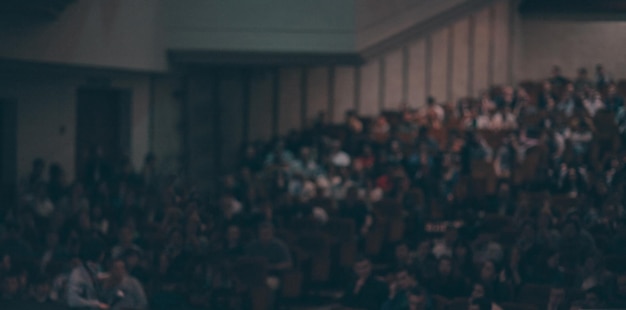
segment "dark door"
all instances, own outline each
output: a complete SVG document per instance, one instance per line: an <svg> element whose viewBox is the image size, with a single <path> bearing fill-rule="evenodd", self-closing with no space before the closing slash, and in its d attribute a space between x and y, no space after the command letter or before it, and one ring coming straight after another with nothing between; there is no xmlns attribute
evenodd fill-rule
<svg viewBox="0 0 626 310"><path fill-rule="evenodd" d="M0 208L9 206L15 202L15 198L17 181L16 169L17 157L17 116L16 103L11 100L6 100L0 99ZM4 211L0 210L1 215Z"/></svg>
<svg viewBox="0 0 626 310"><path fill-rule="evenodd" d="M76 168L77 178L84 177L84 168L90 156L98 152L106 162L113 164L128 155L130 144L130 110L131 94L130 90L118 89L100 89L84 88L78 90L77 95L76 162Z"/></svg>

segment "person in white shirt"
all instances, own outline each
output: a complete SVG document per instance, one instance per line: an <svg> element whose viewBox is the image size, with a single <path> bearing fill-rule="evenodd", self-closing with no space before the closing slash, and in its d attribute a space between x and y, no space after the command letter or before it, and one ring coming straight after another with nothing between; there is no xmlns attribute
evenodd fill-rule
<svg viewBox="0 0 626 310"><path fill-rule="evenodd" d="M591 117L594 117L598 110L603 109L605 105L600 93L596 91L594 91L594 92L591 96L591 97L584 100L584 105Z"/></svg>

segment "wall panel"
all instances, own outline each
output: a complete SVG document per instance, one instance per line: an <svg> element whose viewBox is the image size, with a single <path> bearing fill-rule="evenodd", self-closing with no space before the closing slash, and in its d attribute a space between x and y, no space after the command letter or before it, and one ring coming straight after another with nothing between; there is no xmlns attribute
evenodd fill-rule
<svg viewBox="0 0 626 310"><path fill-rule="evenodd" d="M489 50L490 40L489 36L490 32L489 25L489 9L487 8L475 14L474 43L473 76L473 95L477 96L488 89L489 65Z"/></svg>
<svg viewBox="0 0 626 310"><path fill-rule="evenodd" d="M509 50L509 28L510 24L509 17L509 2L505 1L499 1L494 4L495 15L494 26L494 49L493 82L497 85L502 85L508 83L508 70L509 62L514 60L509 59L510 55Z"/></svg>
<svg viewBox="0 0 626 310"><path fill-rule="evenodd" d="M425 56L426 58L425 41L423 40L418 40L410 46L409 55L409 67L408 98L408 104L412 107L419 107L425 104L425 100L427 96L425 86L426 74L426 63Z"/></svg>
<svg viewBox="0 0 626 310"><path fill-rule="evenodd" d="M453 61L452 72L452 81L453 101L468 96L468 85L469 63L469 19L463 19L453 25L454 37Z"/></svg>
<svg viewBox="0 0 626 310"><path fill-rule="evenodd" d="M362 66L361 71L360 103L360 114L366 116L373 116L379 114L379 85L380 87L379 80L379 63L378 59L374 59Z"/></svg>
<svg viewBox="0 0 626 310"><path fill-rule="evenodd" d="M235 168L239 157L238 156L243 142L244 110L244 77L240 70L235 69L222 75L220 85L219 99L220 109L220 136L221 150L221 163L222 173L230 171Z"/></svg>
<svg viewBox="0 0 626 310"><path fill-rule="evenodd" d="M248 134L250 141L271 139L272 131L272 106L273 102L272 77L270 70L259 70L251 72L250 93L249 122L249 130Z"/></svg>
<svg viewBox="0 0 626 310"><path fill-rule="evenodd" d="M403 98L402 99L403 73L403 49L398 49L385 56L385 74L384 76L385 80L384 84L385 88L384 93L385 97L384 98L383 105L385 109L397 109L401 106Z"/></svg>
<svg viewBox="0 0 626 310"><path fill-rule="evenodd" d="M300 81L302 69L298 68L284 68L280 70L280 89L278 126L279 134L284 135L293 129L300 129L302 125L300 117L301 109L301 83Z"/></svg>
<svg viewBox="0 0 626 310"><path fill-rule="evenodd" d="M332 121L335 123L340 123L344 121L346 111L354 109L355 82L354 79L354 67L346 67L343 66L335 68L335 85L334 89L335 93L334 98L334 111L333 115L334 117Z"/></svg>
<svg viewBox="0 0 626 310"><path fill-rule="evenodd" d="M309 69L307 73L308 74L307 81L307 122L309 122L317 117L320 112L324 112L328 117L328 98L329 87L328 77L329 67L315 67Z"/></svg>
<svg viewBox="0 0 626 310"><path fill-rule="evenodd" d="M432 50L430 54L432 58L431 62L432 66L430 72L431 76L426 78L430 78L431 84L430 95L434 96L437 102L443 102L447 99L448 54L448 41L449 29L447 28L442 28L432 34L431 39L432 45Z"/></svg>
<svg viewBox="0 0 626 310"><path fill-rule="evenodd" d="M214 87L216 86L216 76L208 74L190 76L187 86L188 101L186 115L188 116L187 123L188 142L187 157L188 170L190 181L196 185L203 191L208 191L214 185L213 180L217 173L218 164L221 159L219 153L220 152L216 138L218 134L219 127L215 120L219 118L218 104Z"/></svg>

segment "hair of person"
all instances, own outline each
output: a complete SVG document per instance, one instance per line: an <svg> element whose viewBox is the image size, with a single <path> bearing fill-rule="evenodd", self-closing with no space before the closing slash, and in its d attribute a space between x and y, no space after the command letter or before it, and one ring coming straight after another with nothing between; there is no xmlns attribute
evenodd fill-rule
<svg viewBox="0 0 626 310"><path fill-rule="evenodd" d="M581 228L579 222L573 219L569 218L571 216L569 215L568 214L568 219L563 223L562 227L564 228L571 224L572 226L573 224L576 231L576 232L580 232Z"/></svg>
<svg viewBox="0 0 626 310"><path fill-rule="evenodd" d="M416 287L412 287L409 291L409 295L418 296L424 295L424 290L418 286L414 286Z"/></svg>
<svg viewBox="0 0 626 310"><path fill-rule="evenodd" d="M268 221L264 222L263 222L258 225L258 229L261 230L267 229L272 230L274 229L274 225L270 222L266 222Z"/></svg>
<svg viewBox="0 0 626 310"><path fill-rule="evenodd" d="M408 240L403 239L403 240L398 241L394 244L394 248L399 248L397 247L405 246L410 249L410 245L408 241Z"/></svg>
<svg viewBox="0 0 626 310"><path fill-rule="evenodd" d="M355 264L366 262L371 262L370 258L367 256L363 254L359 254L356 258L354 262L355 262Z"/></svg>
<svg viewBox="0 0 626 310"><path fill-rule="evenodd" d="M489 299L482 297L480 298L478 298L471 300L471 304L474 305L478 305L480 309L481 310L490 310L492 307L492 303Z"/></svg>
<svg viewBox="0 0 626 310"><path fill-rule="evenodd" d="M83 262L97 262L104 253L104 243L98 238L88 238L83 240L80 245L79 256Z"/></svg>

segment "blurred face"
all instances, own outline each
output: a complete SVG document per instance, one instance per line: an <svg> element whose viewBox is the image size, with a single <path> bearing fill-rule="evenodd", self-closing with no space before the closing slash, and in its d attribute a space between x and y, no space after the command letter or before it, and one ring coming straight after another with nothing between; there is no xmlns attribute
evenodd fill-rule
<svg viewBox="0 0 626 310"><path fill-rule="evenodd" d="M59 242L59 238L58 234L54 233L55 232L51 232L47 234L46 241L48 247L53 247L57 246Z"/></svg>
<svg viewBox="0 0 626 310"><path fill-rule="evenodd" d="M493 263L491 262L487 262L485 263L484 263L482 268L481 271L481 279L488 281L494 278L495 276L495 267Z"/></svg>
<svg viewBox="0 0 626 310"><path fill-rule="evenodd" d="M479 298L484 297L485 293L484 287L480 284L475 284L471 295L474 298Z"/></svg>
<svg viewBox="0 0 626 310"><path fill-rule="evenodd" d="M600 301L598 297L595 293L587 293L585 296L585 305L588 307L596 307L600 305Z"/></svg>
<svg viewBox="0 0 626 310"><path fill-rule="evenodd" d="M550 303L555 304L559 304L563 302L565 297L565 293L564 289L560 288L552 288L551 290L549 300L550 298Z"/></svg>
<svg viewBox="0 0 626 310"><path fill-rule="evenodd" d="M6 277L4 281L4 289L5 293L12 296L18 293L20 287L18 277Z"/></svg>
<svg viewBox="0 0 626 310"><path fill-rule="evenodd" d="M126 258L126 265L130 268L132 269L133 268L139 264L139 256L135 254L131 255Z"/></svg>
<svg viewBox="0 0 626 310"><path fill-rule="evenodd" d="M564 227L563 232L563 236L566 238L574 238L576 235L576 228L574 224L570 223Z"/></svg>
<svg viewBox="0 0 626 310"><path fill-rule="evenodd" d="M409 257L409 250L407 246L403 244L402 245L398 245L395 249L395 255L397 260L404 261L408 259Z"/></svg>
<svg viewBox="0 0 626 310"><path fill-rule="evenodd" d="M553 269L558 267L559 263L559 255L558 253L553 255L548 258L547 263L548 267L552 268Z"/></svg>
<svg viewBox="0 0 626 310"><path fill-rule="evenodd" d="M125 276L126 272L125 263L119 260L114 262L111 268L110 274L113 279L120 280Z"/></svg>
<svg viewBox="0 0 626 310"><path fill-rule="evenodd" d="M126 228L121 229L120 234L120 242L123 244L128 244L126 245L132 244L133 238L133 233L131 229L126 227Z"/></svg>
<svg viewBox="0 0 626 310"><path fill-rule="evenodd" d="M420 243L417 250L417 254L420 256L426 256L430 251L430 243L427 241L425 241Z"/></svg>
<svg viewBox="0 0 626 310"><path fill-rule="evenodd" d="M371 265L369 261L367 260L363 260L365 261L358 262L355 264L354 271L356 275L360 278L365 278L369 276L371 272Z"/></svg>
<svg viewBox="0 0 626 310"><path fill-rule="evenodd" d="M618 289L618 293L623 296L626 296L626 275L620 275L616 280Z"/></svg>
<svg viewBox="0 0 626 310"><path fill-rule="evenodd" d="M457 245L454 251L454 255L458 258L460 259L464 259L467 255L467 248L463 245Z"/></svg>
<svg viewBox="0 0 626 310"><path fill-rule="evenodd" d="M35 286L35 290L34 292L36 296L48 296L50 292L50 286L48 283L44 283Z"/></svg>
<svg viewBox="0 0 626 310"><path fill-rule="evenodd" d="M412 278L406 271L401 271L403 272L399 272L396 276L396 280L398 287L402 290L406 290L410 289L413 285L413 281L414 282Z"/></svg>
<svg viewBox="0 0 626 310"><path fill-rule="evenodd" d="M230 226L228 229L227 236L228 240L232 242L239 240L240 236L240 231L239 227L235 226Z"/></svg>
<svg viewBox="0 0 626 310"><path fill-rule="evenodd" d="M511 258L510 256L511 263L515 263L515 264L519 263L520 259L520 254L519 249L514 247L511 251Z"/></svg>
<svg viewBox="0 0 626 310"><path fill-rule="evenodd" d="M415 295L411 294L408 298L409 304L409 308L412 310L420 310L425 309L425 297L422 295Z"/></svg>
<svg viewBox="0 0 626 310"><path fill-rule="evenodd" d="M268 242L272 240L273 238L273 231L271 228L267 228L267 227L265 228L261 228L259 231L259 240L262 242Z"/></svg>
<svg viewBox="0 0 626 310"><path fill-rule="evenodd" d="M438 266L439 273L444 276L450 275L452 268L450 260L446 259L441 259Z"/></svg>
<svg viewBox="0 0 626 310"><path fill-rule="evenodd" d="M523 230L522 233L522 237L529 240L532 239L534 239L535 235L535 233L534 228L530 225L526 225Z"/></svg>
<svg viewBox="0 0 626 310"><path fill-rule="evenodd" d="M445 234L445 239L448 244L455 242L458 236L458 234L456 230L454 229L449 229Z"/></svg>

